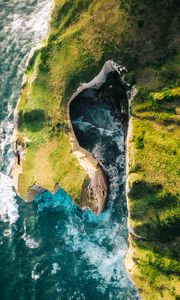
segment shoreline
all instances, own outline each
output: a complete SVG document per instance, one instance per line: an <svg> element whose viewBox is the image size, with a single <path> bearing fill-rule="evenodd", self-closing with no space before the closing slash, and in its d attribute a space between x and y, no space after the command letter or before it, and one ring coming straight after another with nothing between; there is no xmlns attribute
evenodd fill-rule
<svg viewBox="0 0 180 300"><path fill-rule="evenodd" d="M92 190L94 196L93 199L96 199L92 207L85 203L80 206L72 199L73 202L83 211L89 209L96 214L98 214L103 211L105 207L107 202L108 186L108 181L106 176L98 161L85 149L80 146L76 137L71 123L70 114L70 105L73 100L83 91L90 88L98 89L106 82L108 74L115 71L119 74L122 83L128 86L128 84L124 80L124 73L126 73L126 68L119 65L110 60L105 62L100 72L90 82L81 84L73 94L67 103L67 119L70 131L70 141L72 148L72 153L77 159L80 165L84 170L88 179L88 183L89 199L90 201L90 195ZM48 191L54 194L60 186L59 183L54 183L54 188L51 190L45 188L37 182L34 182L28 189L26 198L28 198L23 201L32 201L35 195L44 191ZM18 178L21 173L22 175L22 165L25 158L26 153L26 149L22 149L22 146L20 152L22 156L21 160L22 162L20 166L15 162L12 172L13 181L18 195ZM28 58L27 63L29 62L34 52L44 46L47 39L42 43L42 42L33 48ZM14 113L16 125L17 123L17 109L20 97ZM17 126L14 132L14 145L16 142ZM36 76L36 72L32 75L34 80ZM17 147L14 151L15 155L17 152ZM29 79L25 74L26 81ZM32 83L31 81L32 77L31 77L29 82ZM87 180L85 181L87 186Z"/></svg>
<svg viewBox="0 0 180 300"><path fill-rule="evenodd" d="M23 87L27 81L28 79L26 73L25 73L30 61L34 54L36 50L39 50L44 47L47 40L49 36L51 19L52 19L52 15L55 5L55 0L51 0L52 2L49 14L48 21L48 29L44 37L38 43L38 44L32 47L27 57L27 59L25 63L24 68L22 79L21 88L20 94L13 113L14 121L13 120L14 126L14 128L12 136L11 143L12 150L14 154L14 160L11 171L10 175L12 178L17 195L19 195L18 190L18 178L21 173L22 175L22 165L23 161L25 158L25 150L23 150L21 156L22 154L21 161L22 161L21 165L18 165L16 161L16 157L15 152L16 154L16 149L14 146L17 140L17 125L18 119L17 112L17 108L20 102L21 94ZM32 84L33 80L36 78L36 74L32 74L35 75L35 76L33 76L31 84Z"/></svg>
<svg viewBox="0 0 180 300"><path fill-rule="evenodd" d="M126 180L125 191L127 207L127 214L128 212L127 220L128 236L127 243L128 247L126 253L124 257L124 265L127 273L134 285L135 285L132 279L132 272L131 274L134 265L133 256L133 252L132 241L130 223L130 215L129 200L128 196L129 188L129 184L128 179L129 181L129 174L128 176L129 170L129 142L132 132L133 129L132 124L132 117L130 117L128 127L127 139L126 144Z"/></svg>
<svg viewBox="0 0 180 300"><path fill-rule="evenodd" d="M31 111L31 107L44 108L41 101L46 100L45 112L54 122L44 125L40 141L41 134L31 137L31 128L21 132L17 130L18 148L16 143L16 162L18 161L19 145L23 149L26 156L21 169L17 169L17 178L19 173L19 193L25 197L29 186L37 182L53 191L55 181L59 183L75 201L71 200L77 205L82 203L80 197L85 173L84 168L91 172L92 167L97 168L97 161L91 161L89 154L79 150L78 142L73 140L73 132L68 125L66 114L67 103L76 88L81 91L83 79L87 82L94 76L98 66L109 57L119 62L124 60L131 73L129 78L138 84L139 96L134 98L132 117L129 110L128 126L124 145L126 159L124 163L125 181L124 187L126 212L126 247L124 252L123 263L124 269L133 284L139 288L140 297L144 299L164 297L170 299L179 295L173 276L176 277L178 250L176 246L178 234L173 228L177 225L177 215L176 196L178 192L178 175L175 171L175 167L178 163L178 115L177 100L178 94L171 95L175 84L179 85L178 76L178 11L175 11L172 3L147 6L143 3L138 3L139 9L134 16L128 10L123 14L123 8L114 2L109 6L105 7L104 1L100 1L97 6L94 2L91 7L83 7L82 12L76 4L72 2L72 10L58 2L54 3L55 9L51 15L53 28L49 35L54 34L53 39L49 38L44 47L48 55L40 58L39 49L34 55L27 72L28 78L21 99L18 112L22 109L22 117L25 112ZM30 82L33 78L32 73L36 73L39 60L45 68L40 77L43 83L39 82L34 90L38 95L37 99L31 95ZM52 139L54 133L59 134L62 127L64 138L62 142L64 153L60 147L61 139ZM170 39L163 43L161 37L165 25ZM146 22L138 22L142 17L141 10L146 18ZM23 120L18 129L23 129L27 122ZM26 140L31 143L31 147L25 149ZM67 176L63 179L63 168L65 168ZM136 195L136 183L140 185ZM53 76L49 81L48 71ZM175 50L172 55L171 50L172 44ZM149 43L149 33L151 33L151 43ZM160 18L158 15L159 9L162 13ZM36 139L40 142L36 148ZM113 11L114 18L109 18ZM169 243L167 248L163 241ZM172 96L170 103L168 94ZM91 203L83 202L91 207ZM152 240L155 235L157 242ZM171 279L169 272L174 274ZM160 94L163 101L159 101ZM34 59L37 53L39 58ZM37 80L40 75L37 71ZM29 169L32 161L33 167ZM43 85L48 88L43 90ZM45 129L49 129L47 135ZM69 162L66 170L66 162ZM154 99L152 104L151 97Z"/></svg>
<svg viewBox="0 0 180 300"><path fill-rule="evenodd" d="M127 220L128 236L127 243L128 247L125 256L124 254L124 259L123 263L128 276L135 287L137 288L132 278L133 273L132 271L135 264L133 260L133 252L134 252L132 244L132 236L141 238L137 235L136 234L130 225L130 215L129 200L128 193L130 188L129 187L129 172L130 152L130 148L129 150L130 144L130 139L132 135L133 129L133 121L132 117L130 113L131 102L132 102L135 95L137 94L138 90L134 87L132 87L132 91L131 96L129 100L129 115L128 128L126 140L126 180L125 191L127 207L127 214L128 212ZM139 297L141 300L140 296L140 292Z"/></svg>
<svg viewBox="0 0 180 300"><path fill-rule="evenodd" d="M115 70L119 72L118 65L114 64L114 66L110 63L108 63L112 61L107 61L97 76L94 77L90 82L81 84L75 92L71 97L67 104L67 118L68 122L71 132L71 142L73 153L78 160L80 164L87 174L92 176L99 167L99 163L90 153L80 146L76 138L71 122L69 110L70 104L78 95L80 93L86 89L91 88L98 89L106 80L107 74ZM124 257L124 265L130 279L134 283L131 277L131 273L134 263L132 258L133 256L133 249L131 239L132 239L131 235L132 231L129 224L130 220L129 200L127 195L129 187L128 184L128 176L126 182L126 196L128 217L127 221L128 233L128 238L127 242L128 248L126 253ZM45 46L49 35L50 30L50 26L52 15L55 5L55 1L53 0L49 15L48 22L48 30L45 37L35 46L31 48L24 67L25 71L31 59L36 51L39 50ZM22 171L22 165L26 154L26 150L23 150L21 161L22 161L21 165L19 165L15 162L14 162L11 174L18 195L18 178ZM128 131L126 141L127 148L126 149L126 174L128 174L129 151L128 150L129 140L131 136L132 130L132 117L130 117L128 127ZM13 139L12 143L16 142L17 132L17 108L20 101L20 97L19 96L14 113L14 121L15 127L12 138ZM24 70L21 87L23 88L28 79ZM55 193L59 187L55 183L54 190L50 193ZM90 207L80 207L75 203L78 207L84 211ZM106 202L102 206L98 213L100 213L104 209ZM39 186L41 192L47 190ZM33 76L31 84L36 77L36 74ZM134 96L133 94L129 102L131 102Z"/></svg>

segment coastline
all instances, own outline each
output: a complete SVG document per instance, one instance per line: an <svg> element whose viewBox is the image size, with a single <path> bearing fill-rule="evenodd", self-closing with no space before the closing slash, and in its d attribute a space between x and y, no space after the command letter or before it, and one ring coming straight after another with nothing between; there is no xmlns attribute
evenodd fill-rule
<svg viewBox="0 0 180 300"><path fill-rule="evenodd" d="M131 197L130 199L128 195L132 188L134 181L134 175L136 176L136 172L129 173L130 168L135 164L137 160L137 156L134 157L134 150L135 144L134 140L131 140L137 132L137 122L140 120L136 118L134 116L130 115L126 144L126 196L128 216L127 222L128 226L128 248L126 253L124 257L124 266L127 273L129 277L133 283L139 290L139 295L140 299L153 299L154 297L159 300L165 297L167 299L175 299L175 294L179 295L178 280L178 274L172 272L170 275L163 270L167 268L166 264L165 266L166 261L164 257L161 258L160 253L159 247L162 247L163 255L169 250L167 245L160 240L150 237L142 235L137 235L133 228L131 226L131 210L134 214L136 209L133 209L133 202ZM153 283L148 279L151 278L151 271L156 272L156 277ZM178 261L172 259L176 270L176 263L178 266ZM158 265L158 264L161 259L162 267L162 272ZM163 286L163 293L159 292L159 286ZM168 264L171 264L171 260L167 258ZM147 276L144 270L148 270L149 274ZM151 266L151 257L153 257L153 262ZM137 106L137 99L135 103ZM144 193L141 190L140 193ZM170 243L169 245L173 247ZM143 196L140 197L143 199ZM143 215L141 218L143 219Z"/></svg>
<svg viewBox="0 0 180 300"><path fill-rule="evenodd" d="M50 28L50 24L52 19L52 15L55 5L55 0L51 0L52 2L49 14L48 21L48 29L45 35L42 39L42 40L38 42L38 44L32 47L29 53L26 61L24 66L24 70L22 80L20 96L19 97L13 114L14 118L14 127L11 144L14 155L14 160L11 172L11 176L14 184L15 189L18 195L20 196L18 192L18 179L20 174L22 174L22 165L25 158L26 152L24 149L21 149L21 161L22 161L21 165L18 165L16 161L16 154L17 150L15 146L17 138L18 117L18 111L17 109L21 99L21 95L23 87L27 82L28 81L28 77L26 74L26 70L29 64L29 63L33 56L36 51L42 49L45 45L49 36ZM35 80L37 73L36 71L32 76L31 81L31 85L34 80Z"/></svg>
<svg viewBox="0 0 180 300"><path fill-rule="evenodd" d="M131 96L129 100L129 113L128 130L126 140L126 180L125 191L127 207L128 216L127 217L128 237L127 243L128 245L127 251L124 257L124 266L128 275L135 286L136 286L132 278L133 274L133 268L135 264L133 260L133 252L134 252L132 244L132 237L138 237L135 233L130 224L130 201L128 195L130 189L129 184L129 180L130 180L129 176L130 158L130 140L132 136L133 128L133 117L132 117L130 112L131 106L133 99L137 93L139 91L134 87L133 86Z"/></svg>
<svg viewBox="0 0 180 300"><path fill-rule="evenodd" d="M149 48L148 43L144 44L144 37L148 37L146 29L148 27L153 32L154 27L160 28L161 24L161 18L154 18L153 29L151 26L151 19L152 11L147 16L147 26L140 28L136 26L139 19L135 18L129 29L130 36L126 31L127 40L131 40L131 29L134 28L133 37L139 37L146 50L145 55L132 46L127 52L127 57L134 57L137 53L137 61L133 62L127 58L126 62L136 80L140 93L139 103L135 101L133 117L130 115L128 131L126 157L126 196L128 216L127 222L128 228L128 240L129 246L124 261L125 267L129 276L134 277L141 292L145 300L150 296L155 297L159 300L163 294L169 293L167 297L174 292L173 282L167 289L167 282L170 282L169 272L176 273L176 258L173 253L176 252L176 233L173 233L175 246L171 242L171 238L169 240L168 249L161 238L162 231L157 228L167 230L168 234L171 228L165 225L166 219L175 222L171 224L176 224L175 214L171 216L171 212L176 212L176 188L174 184L177 182L174 173L177 155L176 134L177 119L172 110L171 114L165 110L169 105L168 100L164 97L164 107L162 107L162 101L155 99L157 106L163 110L158 113L150 100L154 92L158 92L163 95L163 89L169 84L171 76L171 69L176 68L175 78L177 78L176 55L163 61L164 55L162 57L161 66L158 59L162 56L154 49ZM60 20L56 17L59 42L65 45L57 50L53 43L51 45L53 50L47 49L53 57L56 63L57 60L62 70L56 66L50 55L49 61L46 66L47 56L41 62L52 71L54 81L50 87L52 91L55 85L58 86L58 93L54 92L44 95L51 99L61 95L62 102L61 105L67 104L67 100L82 80L89 81L91 74L93 78L98 64L101 64L103 59L109 57L109 52L103 44L102 49L102 56L93 58L93 55L97 53L97 45L92 42L96 39L91 40L87 31L87 24L93 26L92 18L87 18L81 19L81 23L77 20L77 29L75 24L71 24L63 27L64 31L64 35L60 33L61 29L60 24ZM157 245L149 242L146 243L147 249L143 248L144 242L132 237L139 238L130 226L131 220L135 225L133 216L136 213L141 220L145 229L146 236L155 235L160 239ZM139 182L144 193L139 199L142 200L140 209L138 213L138 206L134 207L134 203L128 195L130 184L134 174L144 174L145 182L140 178ZM91 159L88 154L83 152L85 157L89 157L87 161L84 159L77 143L73 141L72 135L69 134L63 145L67 146L72 137L71 150L74 145L76 154L69 150L68 146L67 155L63 154L58 156L55 162L59 162L58 166L59 170L65 158L73 156L77 158L81 165L87 165ZM132 144L136 147L140 140L140 146L136 152L135 163L141 167L140 172L132 172L129 177L130 148ZM110 55L115 61L119 61L119 57L122 57L120 48L115 52L115 47L113 43L108 40L108 27L107 30L107 45L111 44L114 53ZM73 187L78 186L74 193L75 196L80 194L80 181L76 182L76 177L72 175L74 182ZM172 211L168 207L163 210L163 205L167 198L172 202ZM117 40L121 33L117 21L113 26L117 31L117 35L115 34L114 40ZM73 58L64 59L67 49L69 53L73 53ZM46 85L50 79L45 80L49 71L46 68L43 74ZM89 40L89 49L92 56L81 46L86 45ZM30 173L27 172L24 174L29 176L26 182L26 175L21 182L29 183ZM96 37L101 41L100 28L97 21L96 25L99 29ZM59 122L66 126L67 118L63 116ZM152 41L152 45L156 45L159 40L158 35ZM76 31L81 38L82 43L78 45ZM131 134L134 129L134 141L130 143ZM157 209L157 202L152 199L160 201L160 209ZM170 104L170 106L176 104L176 97ZM145 222L151 227L148 233ZM124 40L120 40L119 45L124 46ZM90 162L90 170L94 163L96 168L96 162ZM99 12L93 15L94 19L99 16ZM26 169L32 160L28 159ZM40 160L41 156L39 153L36 160ZM44 176L48 177L49 174L47 170ZM144 237L144 231L138 230ZM74 170L75 163L70 164ZM156 231L151 230L154 224ZM102 14L106 13L102 6ZM159 218L158 222L154 217L155 215ZM169 257L166 264L166 259L167 253ZM166 13L162 14L166 20ZM83 52L79 52L79 45ZM53 108L57 109L56 102ZM163 143L166 137L167 144ZM81 179L85 176L80 173ZM92 31L96 33L94 26ZM138 268L142 263L142 269ZM155 277L155 283L151 280ZM106 20L108 25L108 14ZM58 144L54 143L56 149ZM159 185L163 187L158 190ZM87 23L82 23L85 19ZM33 97L30 101L32 105ZM151 161L152 168L149 167ZM163 168L164 164L168 168ZM103 23L104 28L107 24ZM165 171L169 168L170 172ZM138 34L140 30L142 35ZM51 139L48 145L51 145ZM132 220L130 215L132 211ZM83 31L80 33L79 28ZM135 261L132 260L134 255ZM55 184L55 192L57 187ZM46 154L51 154L50 151Z"/></svg>
<svg viewBox="0 0 180 300"><path fill-rule="evenodd" d="M103 177L101 168L98 162L90 153L80 146L77 140L71 123L69 110L70 104L82 91L89 88L93 88L98 89L106 80L107 74L115 70L119 73L119 66L110 61L107 61L97 76L94 77L90 82L81 84L73 94L70 98L67 104L67 118L70 130L71 130L71 141L72 149L73 153L78 160L80 164L90 178L93 177L97 170L100 168L100 176ZM131 235L133 232L130 226L130 214L128 194L128 183L129 177L127 177L126 184L126 194L128 217L128 230L129 234L127 244L128 242L128 249L124 259L124 264L128 274L133 282L131 273L134 265L133 258L133 249L131 239L132 239ZM52 15L55 5L55 1L53 0L51 9L49 14L48 25L48 30L46 34L46 37L30 50L24 69L26 70L31 59L36 51L42 49L46 44L47 40L49 36L51 19L52 19ZM12 174L13 182L18 194L18 178L22 171L22 164L26 154L26 149L22 154L22 163L20 166L15 163L13 167ZM132 128L132 117L130 117L128 127L128 131L126 143L127 147L126 154L126 172L128 175L129 152L128 148L129 144L129 139L131 138ZM14 113L15 127L13 135L13 141L15 141L17 136L17 108L20 101L20 97L19 97ZM103 212L106 203L106 199L103 203L102 201L97 213ZM24 71L22 82L22 89L28 79L28 78ZM137 91L133 92L129 100L129 107L131 106L131 102L134 96ZM59 185L55 184L54 190L50 191L51 193L55 193L59 187ZM30 80L31 80L31 84L35 80L37 73L35 72ZM41 192L47 190L38 185L37 188ZM81 210L92 209L88 207L81 207L76 204Z"/></svg>
<svg viewBox="0 0 180 300"><path fill-rule="evenodd" d="M110 60L105 62L103 67L97 76L94 77L90 82L81 84L70 98L70 99L67 103L67 119L69 127L70 133L70 141L72 149L72 153L76 158L83 169L84 169L86 176L82 189L81 196L82 194L82 205L80 206L72 199L79 208L83 210L90 209L96 214L98 214L104 210L107 201L108 187L108 181L105 174L103 170L96 159L86 150L80 146L77 140L71 123L70 116L70 111L69 111L71 102L83 91L89 88L99 89L106 81L108 74L115 71L118 73L123 84L128 85L124 80L124 74L126 71L126 69ZM56 193L58 186L60 189L59 183L55 181L53 191L45 187L35 182L28 188L25 201L32 201L35 195L42 192L47 190L52 193ZM26 153L26 149L22 149L22 145L19 151L19 148L17 152L21 153L21 165L15 164L12 173L14 183L18 193L18 178L22 172L22 165L25 158ZM46 41L33 48L29 57L27 62L29 62L33 54L37 49L41 49ZM26 83L29 79L28 85L29 84L31 88L32 81L36 78L37 73L35 69L30 79L26 75ZM84 188L88 191L88 198L86 192L85 194L87 198L83 200L84 196ZM14 135L14 139L16 142L17 132L17 127ZM17 109L15 110L16 123L17 125ZM93 202L90 196L93 192ZM16 153L18 149L14 149L14 153ZM87 181L89 187L87 188Z"/></svg>

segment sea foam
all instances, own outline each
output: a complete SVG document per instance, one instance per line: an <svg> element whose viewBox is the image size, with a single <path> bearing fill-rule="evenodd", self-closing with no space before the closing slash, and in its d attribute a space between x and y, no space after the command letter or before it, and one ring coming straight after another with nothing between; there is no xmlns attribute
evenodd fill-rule
<svg viewBox="0 0 180 300"><path fill-rule="evenodd" d="M0 174L0 220L5 222L9 222L11 224L10 225L14 223L18 220L19 216L17 200L15 199L16 195L13 188L13 183L11 178L1 173Z"/></svg>

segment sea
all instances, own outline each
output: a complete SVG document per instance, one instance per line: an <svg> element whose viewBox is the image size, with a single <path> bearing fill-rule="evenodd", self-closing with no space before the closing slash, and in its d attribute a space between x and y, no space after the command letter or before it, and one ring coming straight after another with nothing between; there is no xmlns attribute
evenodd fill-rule
<svg viewBox="0 0 180 300"><path fill-rule="evenodd" d="M139 293L130 279L124 266L124 259L128 246L127 209L125 194L125 168L124 135L122 128L113 118L107 107L101 107L87 111L87 116L73 121L83 131L96 130L97 137L89 145L89 150L103 165L105 156L109 157L108 164L104 164L104 168L109 177L110 188L106 210L97 216L90 211L83 212L77 208L65 191L61 189L55 194L45 192L36 197L33 202L26 203L17 196L11 176L11 172L14 161L12 149L14 124L13 113L17 103L21 88L23 75L27 59L31 49L46 38L49 26L48 21L53 3L49 0L0 0L0 300L134 300L139 299Z"/></svg>

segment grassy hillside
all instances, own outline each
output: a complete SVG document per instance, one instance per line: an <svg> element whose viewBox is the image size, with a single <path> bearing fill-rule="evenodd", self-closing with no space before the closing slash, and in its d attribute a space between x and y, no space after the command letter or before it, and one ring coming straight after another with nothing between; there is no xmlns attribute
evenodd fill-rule
<svg viewBox="0 0 180 300"><path fill-rule="evenodd" d="M178 135L179 59L179 37L178 26L179 6L176 0L151 1L113 0L109 1L101 0L97 1L89 0L82 1L56 0L52 17L50 34L46 44L43 49L36 51L26 71L28 80L23 88L18 108L19 119L18 138L20 144L27 143L26 158L23 164L23 172L19 178L19 193L24 196L29 186L35 182L51 190L57 182L78 202L85 174L71 152L70 136L67 124L66 111L66 104L69 98L81 82L86 82L93 78L100 70L106 60L111 59L123 64L129 69L129 81L136 83L139 91L132 105L133 124L130 164L131 180L130 204L131 210L131 223L137 232L149 240L133 242L135 250L134 257L136 264L133 278L136 284L140 288L145 299L175 299L178 294L176 281L178 272L177 259L178 253L177 249L178 235L177 228L179 223L178 210L178 172L175 168L178 164Z"/></svg>
<svg viewBox="0 0 180 300"><path fill-rule="evenodd" d="M152 91L152 80L147 87L139 78L138 82L139 86L139 91L134 100L131 110L132 115L133 129L129 145L130 152L129 173L130 190L129 194L131 218L130 221L131 225L137 234L143 237L143 239L133 240L133 244L134 252L133 257L135 264L132 276L135 282L142 292L143 299L178 299L180 293L178 277L180 273L179 252L180 254L180 238L179 234L180 222L180 197L179 193L180 189L179 164L180 158L180 143L179 139L180 133L180 108L179 104L180 92L179 83L178 79L171 83L165 84L164 88L156 88L156 92ZM177 59L176 56L168 65L173 64ZM160 66L157 70L158 77L162 69Z"/></svg>

